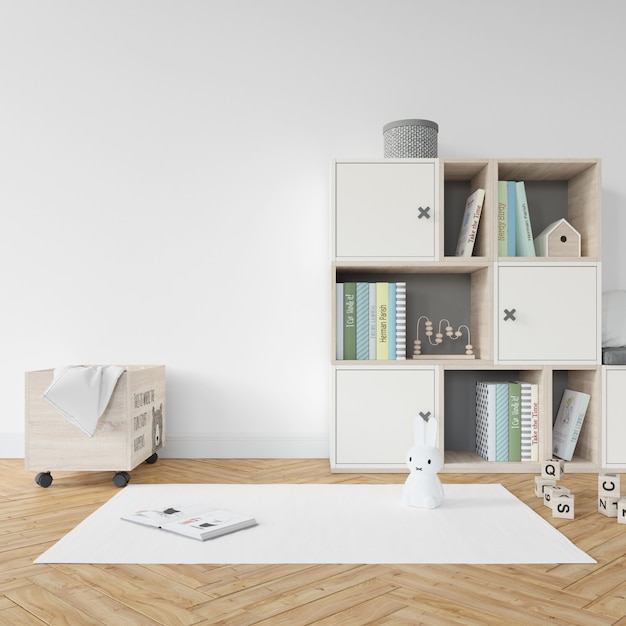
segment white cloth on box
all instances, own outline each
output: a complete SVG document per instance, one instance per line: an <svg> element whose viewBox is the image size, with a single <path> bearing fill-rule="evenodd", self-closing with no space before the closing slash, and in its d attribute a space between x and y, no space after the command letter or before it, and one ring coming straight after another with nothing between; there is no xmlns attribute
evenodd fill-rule
<svg viewBox="0 0 626 626"><path fill-rule="evenodd" d="M52 383L42 396L57 410L65 417L91 437L95 434L98 422L108 405L118 379L126 369L118 366L109 365L105 366L67 366L55 369Z"/></svg>

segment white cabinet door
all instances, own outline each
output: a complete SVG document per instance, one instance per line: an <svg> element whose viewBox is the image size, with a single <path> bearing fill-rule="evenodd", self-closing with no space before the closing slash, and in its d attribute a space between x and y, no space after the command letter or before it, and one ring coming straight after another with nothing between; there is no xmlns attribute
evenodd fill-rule
<svg viewBox="0 0 626 626"><path fill-rule="evenodd" d="M603 467L611 469L617 467L626 468L626 410L624 400L624 391L626 387L626 367L614 367L606 366L604 370L604 418L603 441Z"/></svg>
<svg viewBox="0 0 626 626"><path fill-rule="evenodd" d="M511 265L498 267L496 288L498 294L496 306L497 355L498 361L567 362L598 362L599 357L598 338L599 319L598 266L594 265Z"/></svg>
<svg viewBox="0 0 626 626"><path fill-rule="evenodd" d="M367 468L374 466L404 468L406 453L413 443L413 419L421 413L435 415L435 402L436 392L434 368L403 368L371 368L337 369L335 373L335 444L334 455L337 467L346 466Z"/></svg>
<svg viewBox="0 0 626 626"><path fill-rule="evenodd" d="M438 231L438 160L420 160L412 163L391 161L387 162L337 162L335 174L335 250L337 258L354 258L371 257L391 259L409 258L434 259L437 246L436 235Z"/></svg>

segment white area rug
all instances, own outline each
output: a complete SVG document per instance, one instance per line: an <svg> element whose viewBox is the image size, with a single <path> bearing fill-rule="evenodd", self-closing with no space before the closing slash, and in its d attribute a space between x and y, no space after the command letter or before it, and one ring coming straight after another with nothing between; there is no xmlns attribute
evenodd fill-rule
<svg viewBox="0 0 626 626"><path fill-rule="evenodd" d="M593 559L579 549L549 523L499 484L444 485L445 500L440 508L429 510L407 507L402 501L402 485L332 485L318 484L296 485L238 485L207 484L131 485L124 488L37 559L36 563L236 564L327 563L466 563L475 564L554 563L596 563ZM258 526L203 542L120 520L121 515L143 508L175 507L198 503L248 514L256 518Z"/></svg>

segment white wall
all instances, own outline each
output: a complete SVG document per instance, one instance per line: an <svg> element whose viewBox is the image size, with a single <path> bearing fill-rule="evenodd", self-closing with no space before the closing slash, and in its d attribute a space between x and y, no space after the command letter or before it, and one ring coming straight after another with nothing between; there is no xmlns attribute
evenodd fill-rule
<svg viewBox="0 0 626 626"><path fill-rule="evenodd" d="M441 157L602 157L604 180L604 288L626 288L626 261L620 239L626 223L621 210L626 199L624 93L618 65L626 56L626 4L612 0L503 2L499 0L210 0L200 1L158 0L0 0L0 395L0 456L23 455L24 371L71 363L166 363L168 370L168 456L323 456L327 455L329 323L328 184L330 159L336 156L382 157L382 125L408 116L432 119L440 123L439 150Z"/></svg>

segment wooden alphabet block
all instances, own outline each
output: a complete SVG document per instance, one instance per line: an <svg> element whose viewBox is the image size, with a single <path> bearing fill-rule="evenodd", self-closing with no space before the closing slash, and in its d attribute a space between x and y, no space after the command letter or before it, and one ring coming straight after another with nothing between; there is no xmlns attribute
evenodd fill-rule
<svg viewBox="0 0 626 626"><path fill-rule="evenodd" d="M618 517L618 506L619 498L615 497L599 496L598 501L598 512L608 517Z"/></svg>
<svg viewBox="0 0 626 626"><path fill-rule="evenodd" d="M617 508L617 522L622 524L626 524L626 498L622 498L618 501Z"/></svg>
<svg viewBox="0 0 626 626"><path fill-rule="evenodd" d="M556 480L554 479L537 476L535 478L535 494L537 497L544 498L544 491L545 487L550 486L556 486Z"/></svg>
<svg viewBox="0 0 626 626"><path fill-rule="evenodd" d="M558 486L549 486L544 487L544 505L552 509L553 505L554 498L558 497L561 495L566 495L570 493L570 490L566 488Z"/></svg>
<svg viewBox="0 0 626 626"><path fill-rule="evenodd" d="M575 513L575 494L567 493L565 494L560 494L552 498L552 516L556 518L574 519Z"/></svg>
<svg viewBox="0 0 626 626"><path fill-rule="evenodd" d="M598 492L599 496L603 496L615 498L620 498L620 476L613 474L601 474L598 478Z"/></svg>
<svg viewBox="0 0 626 626"><path fill-rule="evenodd" d="M543 461L542 464L541 476L544 478L550 478L556 480L560 480L564 473L564 461L560 459L548 459L550 460Z"/></svg>

